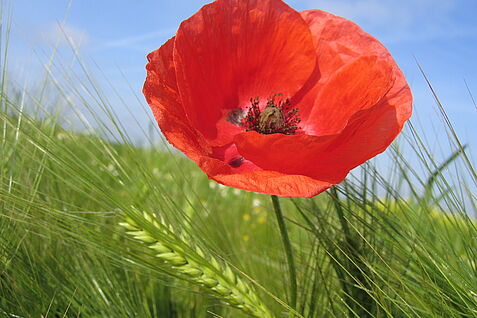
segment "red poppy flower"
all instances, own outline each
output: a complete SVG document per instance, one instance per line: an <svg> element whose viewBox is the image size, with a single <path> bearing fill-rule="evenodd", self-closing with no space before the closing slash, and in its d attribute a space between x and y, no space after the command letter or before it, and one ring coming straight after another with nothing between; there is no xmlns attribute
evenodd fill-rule
<svg viewBox="0 0 477 318"><path fill-rule="evenodd" d="M246 190L289 197L311 197L342 181L350 170L385 150L398 134L411 113L411 93L402 73L388 52L376 39L364 32L355 23L319 10L297 12L280 0L219 0L205 6L190 18L182 22L176 35L157 50L148 55L147 76L143 92L164 135L170 143L196 162L209 177L222 184Z"/></svg>

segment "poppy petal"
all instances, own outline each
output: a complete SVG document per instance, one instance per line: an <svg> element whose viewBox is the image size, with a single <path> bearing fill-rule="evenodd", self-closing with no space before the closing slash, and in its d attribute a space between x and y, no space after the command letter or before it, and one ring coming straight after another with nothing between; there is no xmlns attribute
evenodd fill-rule
<svg viewBox="0 0 477 318"><path fill-rule="evenodd" d="M250 104L249 99L256 96L267 97L274 93L282 93L286 96L292 96L305 82L313 70L316 62L316 52L308 25L298 13L280 0L219 0L203 7L198 13L182 23L177 33L174 50L174 61L176 66L177 82L185 111L192 125L217 146L231 142L233 136L241 130L235 124L224 121L230 113L240 109L245 110ZM217 129L219 120L221 127Z"/></svg>
<svg viewBox="0 0 477 318"><path fill-rule="evenodd" d="M320 82L325 82L338 70L343 66L350 63L359 57L369 55L376 56L380 59L387 60L391 57L387 49L375 38L361 29L358 25L353 22L338 16L317 9L302 11L301 15L308 24L312 33L318 58L318 65L321 73Z"/></svg>
<svg viewBox="0 0 477 318"><path fill-rule="evenodd" d="M360 111L371 107L377 104L388 92L392 86L394 81L392 66L382 60L378 60L376 56L363 56L343 67L332 77L325 84L315 100L313 108L310 114L304 121L302 125L307 134L316 135L331 135L341 132L346 126L351 116Z"/></svg>
<svg viewBox="0 0 477 318"><path fill-rule="evenodd" d="M303 197L307 198L312 197L324 191L334 184L318 180L302 175L296 175L284 174L279 172L262 170L248 171L239 173L235 172L233 168L219 160L213 159L209 157L203 157L199 162L200 168L209 175L210 178L222 184L244 190L286 197Z"/></svg>
<svg viewBox="0 0 477 318"><path fill-rule="evenodd" d="M321 106L315 103L317 97L323 88L336 73L340 72L342 68L352 63L363 56L374 56L392 66L397 68L394 61L386 48L376 39L362 30L360 27L351 21L320 10L309 10L300 12L307 24L308 23L314 39L318 59L314 77L311 77L303 89L294 97L294 101L300 108L301 117L306 120L310 114L314 106Z"/></svg>
<svg viewBox="0 0 477 318"><path fill-rule="evenodd" d="M294 135L272 134L268 135L260 134L253 131L249 131L235 136L234 141L240 154L245 158L264 170L271 170L286 174L304 175L312 178L330 183L336 184L342 181L349 171L345 168L335 169L329 169L328 165L321 163L327 158L329 149L335 144L335 139L339 136L328 136Z"/></svg>
<svg viewBox="0 0 477 318"><path fill-rule="evenodd" d="M332 169L344 168L349 170L354 168L382 152L388 147L401 131L406 121L410 118L412 111L412 95L410 90L401 71L396 68L395 73L396 79L392 88L383 100L377 105L372 108L355 114L346 127L334 142L335 146L326 153L327 159L323 162Z"/></svg>
<svg viewBox="0 0 477 318"><path fill-rule="evenodd" d="M194 159L203 154L211 152L211 150L207 143L198 131L193 128L188 121L181 103L176 83L175 68L172 55L174 44L174 38L171 38L160 48L148 55L147 76L144 86L143 92L156 120L161 128L162 133L172 145L185 153L189 158Z"/></svg>

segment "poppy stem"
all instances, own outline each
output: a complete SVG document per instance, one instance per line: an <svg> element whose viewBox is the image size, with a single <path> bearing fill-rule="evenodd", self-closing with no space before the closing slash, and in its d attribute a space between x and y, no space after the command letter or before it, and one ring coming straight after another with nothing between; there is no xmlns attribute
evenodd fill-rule
<svg viewBox="0 0 477 318"><path fill-rule="evenodd" d="M296 306L297 296L297 286L296 271L293 253L292 247L286 227L284 217L281 208L280 204L279 199L275 194L271 196L274 209L280 231L284 248L286 254L289 273L290 285L290 305L294 310ZM290 317L295 316L291 312Z"/></svg>

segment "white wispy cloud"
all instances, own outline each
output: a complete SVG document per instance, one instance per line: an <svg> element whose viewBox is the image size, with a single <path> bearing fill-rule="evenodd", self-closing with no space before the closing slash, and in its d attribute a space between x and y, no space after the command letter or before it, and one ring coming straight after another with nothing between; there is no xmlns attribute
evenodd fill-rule
<svg viewBox="0 0 477 318"><path fill-rule="evenodd" d="M175 34L176 29L170 28L158 30L152 32L116 39L106 41L102 43L98 44L93 49L99 51L107 50L115 48L132 48L150 40L160 38L162 41L165 37L169 37Z"/></svg>
<svg viewBox="0 0 477 318"><path fill-rule="evenodd" d="M78 49L84 46L89 43L90 39L89 35L86 31L68 24L64 23L56 23L39 28L39 37L42 42L48 45L57 46L71 46L76 49Z"/></svg>

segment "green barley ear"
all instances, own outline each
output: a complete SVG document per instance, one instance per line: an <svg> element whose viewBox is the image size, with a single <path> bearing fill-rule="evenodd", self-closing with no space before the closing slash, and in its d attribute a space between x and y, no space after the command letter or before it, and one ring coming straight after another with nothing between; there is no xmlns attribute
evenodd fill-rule
<svg viewBox="0 0 477 318"><path fill-rule="evenodd" d="M271 313L259 299L252 286L238 276L230 266L205 253L200 247L194 245L190 239L184 234L177 234L171 226L167 226L164 221L150 214L143 213L143 220L136 222L125 216L125 222L119 224L128 230L127 234L144 243L151 249L155 251L158 258L164 261L164 266L167 266L175 272L177 276L194 284L202 286L206 291L229 305L239 309L253 317L262 318L274 318Z"/></svg>

